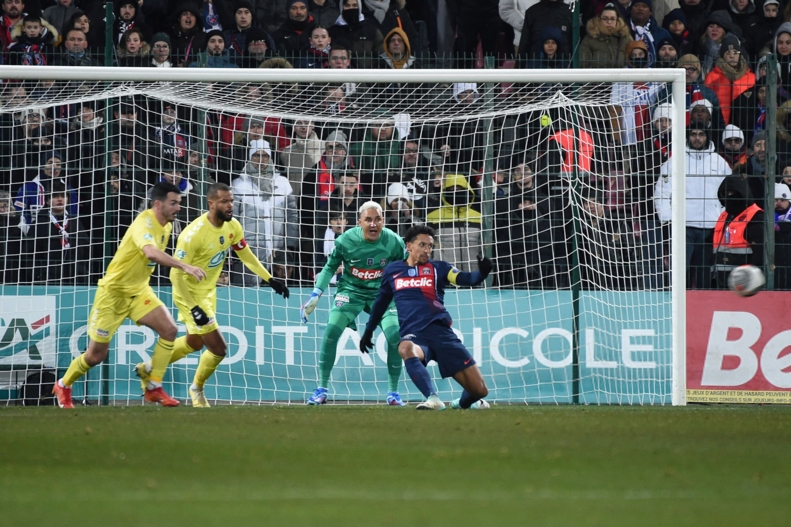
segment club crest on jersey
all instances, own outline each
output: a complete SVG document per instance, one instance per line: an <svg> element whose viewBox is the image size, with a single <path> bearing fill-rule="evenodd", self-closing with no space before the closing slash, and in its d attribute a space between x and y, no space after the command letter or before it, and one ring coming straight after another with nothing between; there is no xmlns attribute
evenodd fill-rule
<svg viewBox="0 0 791 527"><path fill-rule="evenodd" d="M431 271L430 267L423 267L421 271L422 274L425 275L431 275Z"/></svg>
<svg viewBox="0 0 791 527"><path fill-rule="evenodd" d="M372 266L374 263L374 259L372 258L368 258L367 260L367 264L368 266Z"/></svg>
<svg viewBox="0 0 791 527"><path fill-rule="evenodd" d="M219 242L222 246L225 242L225 240L224 236L221 235L219 238Z"/></svg>
<svg viewBox="0 0 791 527"><path fill-rule="evenodd" d="M347 295L337 294L334 299L336 308L337 307L342 307L344 304L349 302L349 298Z"/></svg>
<svg viewBox="0 0 791 527"><path fill-rule="evenodd" d="M411 267L408 271L408 275L411 277L415 277L417 274L417 273L416 269L412 268Z"/></svg>
<svg viewBox="0 0 791 527"><path fill-rule="evenodd" d="M387 265L388 261L387 259L381 259L380 262L380 266L384 267L385 266Z"/></svg>

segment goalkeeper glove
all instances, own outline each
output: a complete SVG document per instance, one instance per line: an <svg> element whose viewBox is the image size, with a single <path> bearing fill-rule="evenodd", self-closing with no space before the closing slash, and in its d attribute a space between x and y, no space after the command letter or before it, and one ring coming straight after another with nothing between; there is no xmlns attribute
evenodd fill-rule
<svg viewBox="0 0 791 527"><path fill-rule="evenodd" d="M276 293L284 297L284 299L288 299L290 293L288 288L285 283L273 277L269 279L268 284L274 291Z"/></svg>
<svg viewBox="0 0 791 527"><path fill-rule="evenodd" d="M480 273L483 278L485 278L489 275L493 268L492 261L487 257L483 256L479 254L477 257L478 263L478 268Z"/></svg>
<svg viewBox="0 0 791 527"><path fill-rule="evenodd" d="M366 329L360 341L359 348L362 353L369 353L374 344L373 343L373 331Z"/></svg>
<svg viewBox="0 0 791 527"><path fill-rule="evenodd" d="M205 312L201 307L196 305L190 311L195 322L197 326L204 326L210 322L209 318Z"/></svg>
<svg viewBox="0 0 791 527"><path fill-rule="evenodd" d="M315 309L317 305L319 299L323 292L320 288L314 288L314 289L309 298L302 306L300 314L303 323L307 323L308 319L307 316L311 314Z"/></svg>

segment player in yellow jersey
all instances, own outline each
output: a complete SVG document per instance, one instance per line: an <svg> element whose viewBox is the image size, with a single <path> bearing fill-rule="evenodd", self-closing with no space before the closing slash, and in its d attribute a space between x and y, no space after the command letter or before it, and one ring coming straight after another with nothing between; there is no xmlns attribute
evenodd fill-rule
<svg viewBox="0 0 791 527"><path fill-rule="evenodd" d="M145 401L159 403L165 406L178 406L178 401L167 395L161 387L161 382L169 362L178 328L168 311L148 283L156 264L177 268L199 281L206 277L206 273L201 269L174 258L164 252L172 227L171 223L180 211L181 193L177 187L169 183L160 182L153 187L151 193L151 208L143 212L135 219L123 238L103 278L99 281L88 323L89 344L86 352L74 359L63 377L57 381L53 390L62 408L73 408L71 385L92 367L100 363L106 358L110 342L118 327L129 317L135 324L148 326L160 336L155 346L151 361L153 366L145 396Z"/></svg>
<svg viewBox="0 0 791 527"><path fill-rule="evenodd" d="M174 257L185 264L197 266L206 272L206 280L200 281L178 267L171 268L170 277L173 286L174 302L179 312L179 320L184 322L187 328L187 335L176 339L170 361L172 363L206 346L207 350L201 356L189 393L194 407L209 407L202 388L226 355L227 345L220 331L216 318L216 285L229 249L233 248L237 255L247 267L268 283L276 293L288 299L290 291L283 282L273 278L246 244L241 224L233 216L233 194L229 186L221 183L214 183L208 187L207 196L209 211L190 223L179 236ZM136 370L144 389L153 373L153 361L137 364Z"/></svg>

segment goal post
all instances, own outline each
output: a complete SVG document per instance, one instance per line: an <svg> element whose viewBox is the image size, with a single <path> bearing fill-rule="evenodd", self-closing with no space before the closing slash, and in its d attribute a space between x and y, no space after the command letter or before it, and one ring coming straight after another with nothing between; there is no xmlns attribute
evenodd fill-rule
<svg viewBox="0 0 791 527"><path fill-rule="evenodd" d="M13 390L32 372L46 367L62 370L85 345L85 327L96 282L129 222L146 206L146 192L155 181L174 178L184 190L183 211L175 232L206 209L205 189L212 180L227 182L235 190L238 216L256 253L269 269L291 273L292 298L282 301L230 256L218 294L218 318L229 346L228 356L206 386L209 400L236 403L302 403L318 381L318 358L328 314L338 300L332 285L308 324L299 322L299 310L338 233L355 224L354 205L371 198L382 204L391 229L401 234L411 222L431 224L437 231L435 258L447 259L464 270L474 270L477 253L491 255L496 269L483 289L447 291L446 302L458 333L482 369L495 403L685 404L686 364L685 155L685 70L350 70L57 67L1 66L0 75L6 82L0 107L0 169L10 174L2 195L10 206L0 241L4 242L0 356L0 399L14 400ZM108 361L75 387L75 395L114 404L137 404L139 388L130 366L150 354L154 334L127 321L115 337ZM356 350L360 335L348 328L340 338L329 396L334 403L382 402L387 392L386 343L378 331L376 353L367 357ZM196 354L172 365L165 380L168 391L183 399L198 361ZM664 224L656 217L653 194L660 169L670 177L670 215ZM63 180L70 235L62 216L50 213L55 193L46 179ZM166 269L154 274L157 292L175 316ZM406 401L421 397L403 372L399 387ZM659 105L666 109L670 132L653 126ZM440 381L441 397L449 400L460 390L453 382Z"/></svg>

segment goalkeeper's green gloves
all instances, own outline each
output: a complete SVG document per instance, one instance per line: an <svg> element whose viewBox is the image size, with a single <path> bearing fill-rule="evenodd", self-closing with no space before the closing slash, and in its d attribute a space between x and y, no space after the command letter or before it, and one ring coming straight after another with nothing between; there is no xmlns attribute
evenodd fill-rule
<svg viewBox="0 0 791 527"><path fill-rule="evenodd" d="M320 288L314 288L314 289L309 298L302 306L300 314L303 323L307 323L308 319L307 317L314 311L323 292Z"/></svg>

